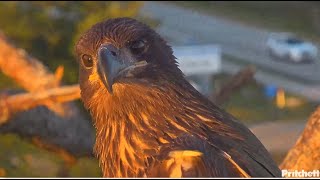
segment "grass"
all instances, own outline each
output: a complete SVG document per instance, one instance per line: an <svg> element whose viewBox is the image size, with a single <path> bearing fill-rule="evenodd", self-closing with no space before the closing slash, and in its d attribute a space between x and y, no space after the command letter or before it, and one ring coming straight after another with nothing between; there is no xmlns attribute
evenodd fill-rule
<svg viewBox="0 0 320 180"><path fill-rule="evenodd" d="M265 96L264 91L264 86L254 81L244 87L240 90L231 95L230 99L222 105L225 110L233 115L246 124L259 123L269 121L295 121L306 120L315 109L317 105L316 103L312 103L301 97L288 93L286 93L286 98L293 98L297 99L301 102L299 106L293 107L286 107L282 109L278 108L275 103L275 99L269 99ZM217 88L220 86L230 78L230 76L225 74L215 75L214 80L215 80L214 84Z"/></svg>
<svg viewBox="0 0 320 180"><path fill-rule="evenodd" d="M215 15L219 16L253 26L265 28L276 31L288 31L293 32L300 36L304 37L310 40L320 41L319 32L320 34L320 4L317 2L266 2L251 2L217 1L176 1L171 3L197 11L200 11L210 15Z"/></svg>

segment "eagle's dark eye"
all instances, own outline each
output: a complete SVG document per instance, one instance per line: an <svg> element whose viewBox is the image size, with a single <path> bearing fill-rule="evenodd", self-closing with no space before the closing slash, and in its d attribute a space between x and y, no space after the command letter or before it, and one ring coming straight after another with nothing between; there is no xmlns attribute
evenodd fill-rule
<svg viewBox="0 0 320 180"><path fill-rule="evenodd" d="M138 55L145 51L146 47L146 41L142 40L140 40L132 42L130 48L132 53L136 55Z"/></svg>
<svg viewBox="0 0 320 180"><path fill-rule="evenodd" d="M83 54L81 58L83 65L87 68L91 68L93 65L93 61L92 56L85 54Z"/></svg>

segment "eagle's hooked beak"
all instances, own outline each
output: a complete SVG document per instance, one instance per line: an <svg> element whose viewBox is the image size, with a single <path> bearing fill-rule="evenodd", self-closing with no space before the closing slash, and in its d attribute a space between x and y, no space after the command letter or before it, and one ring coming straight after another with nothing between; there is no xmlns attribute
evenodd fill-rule
<svg viewBox="0 0 320 180"><path fill-rule="evenodd" d="M144 61L133 62L126 59L131 57L120 57L119 51L120 50L115 47L114 46L109 44L110 45L102 45L99 50L98 53L98 60L97 67L100 78L111 95L113 92L112 86L117 79L122 78L120 77L127 78L134 77L134 75L140 72L148 65L147 61L143 60Z"/></svg>
<svg viewBox="0 0 320 180"><path fill-rule="evenodd" d="M113 92L112 86L115 80L118 76L120 71L125 68L129 66L130 65L125 64L119 57L119 50L115 47L112 45L102 45L98 52L98 65L97 63L98 69L98 73L101 79L108 91L108 92L112 94Z"/></svg>

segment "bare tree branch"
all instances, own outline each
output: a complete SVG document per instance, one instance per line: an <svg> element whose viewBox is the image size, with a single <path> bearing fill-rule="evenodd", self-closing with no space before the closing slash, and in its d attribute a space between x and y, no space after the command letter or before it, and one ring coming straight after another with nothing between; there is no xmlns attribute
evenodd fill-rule
<svg viewBox="0 0 320 180"><path fill-rule="evenodd" d="M63 67L58 67L55 73L50 72L40 61L30 56L23 50L17 48L10 44L3 34L0 32L0 69L3 73L11 78L18 84L31 93L19 94L12 95L12 93L2 94L0 102L0 119L4 123L0 125L0 133L16 133L24 137L28 137L32 139L36 138L42 141L50 150L63 148L68 152L76 156L83 155L91 155L94 141L94 133L89 117L84 116L73 102L65 102L70 100L79 98L80 92L78 85L64 89L54 89L60 86L60 82L64 71ZM38 105L46 105L44 106L36 106Z"/></svg>
<svg viewBox="0 0 320 180"><path fill-rule="evenodd" d="M307 123L304 130L293 148L289 151L284 160L280 166L281 169L294 170L300 170L311 171L320 169L320 107L318 107L316 111L312 114Z"/></svg>
<svg viewBox="0 0 320 180"><path fill-rule="evenodd" d="M6 38L3 33L0 32L0 69L3 73L11 78L18 84L26 90L30 92L35 92L43 90L50 88L58 87L60 85L60 81L63 74L63 67L60 67L57 69L55 74L51 73L40 61L32 57L25 52L25 50L14 47ZM74 106L69 103L66 104L52 103L49 108L62 116L71 116L75 113L78 113Z"/></svg>
<svg viewBox="0 0 320 180"><path fill-rule="evenodd" d="M213 94L209 97L215 104L220 105L228 100L233 93L238 90L245 86L248 82L252 81L256 70L254 66L247 66L231 77L231 78L228 82L224 84L222 88Z"/></svg>
<svg viewBox="0 0 320 180"><path fill-rule="evenodd" d="M5 122L10 116L16 113L30 109L40 105L45 105L49 108L51 104L55 103L59 103L66 102L78 99L80 98L80 89L78 84L74 85L55 88L50 89L36 92L26 93L19 94L10 96L4 97L0 99L0 124Z"/></svg>

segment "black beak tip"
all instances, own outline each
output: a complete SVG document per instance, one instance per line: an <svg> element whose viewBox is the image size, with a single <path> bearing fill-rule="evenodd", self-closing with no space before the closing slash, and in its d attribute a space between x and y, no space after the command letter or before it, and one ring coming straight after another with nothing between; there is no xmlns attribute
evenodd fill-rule
<svg viewBox="0 0 320 180"><path fill-rule="evenodd" d="M112 96L113 94L113 90L112 85L113 84L109 85L106 86L108 91Z"/></svg>
<svg viewBox="0 0 320 180"><path fill-rule="evenodd" d="M98 70L98 73L101 78L101 80L109 93L112 94L113 94L113 86L112 88L113 84L113 78L109 76L107 77L106 78L106 73L102 70Z"/></svg>

